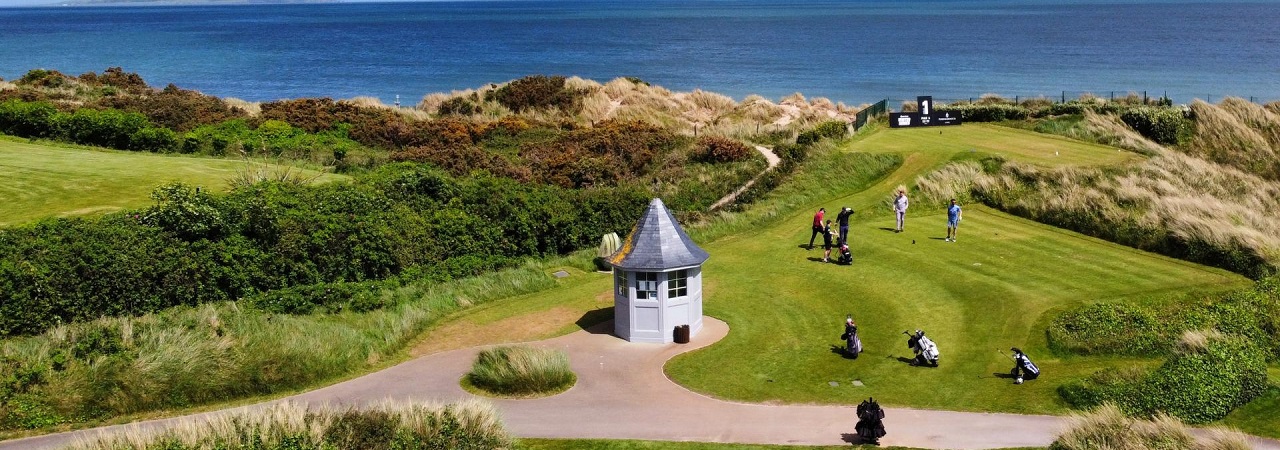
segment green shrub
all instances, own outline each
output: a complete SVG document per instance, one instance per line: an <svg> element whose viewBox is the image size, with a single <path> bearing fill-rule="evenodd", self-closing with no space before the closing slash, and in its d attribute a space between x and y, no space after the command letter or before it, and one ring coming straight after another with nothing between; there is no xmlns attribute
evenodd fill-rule
<svg viewBox="0 0 1280 450"><path fill-rule="evenodd" d="M1148 139L1164 145L1175 145L1187 139L1191 131L1191 122L1186 118L1181 110L1170 108L1141 107L1126 109L1119 117L1124 123Z"/></svg>
<svg viewBox="0 0 1280 450"><path fill-rule="evenodd" d="M164 153L175 152L178 148L178 138L176 133L166 128L148 127L137 131L130 136L129 141L129 149L132 150Z"/></svg>
<svg viewBox="0 0 1280 450"><path fill-rule="evenodd" d="M1122 354L1145 355L1157 353L1167 348L1168 336L1162 332L1163 322L1148 310L1137 306L1109 303L1098 303L1063 313L1055 318L1046 332L1050 347L1056 350L1085 354Z"/></svg>
<svg viewBox="0 0 1280 450"><path fill-rule="evenodd" d="M1266 358L1273 361L1280 360L1280 295L1275 286L1280 283L1280 276L1275 275L1258 281L1253 287L1205 298L1193 298L1156 306L1144 306L1104 303L1085 306L1059 314L1045 331L1052 349L1081 354L1108 354L1153 355L1167 354L1173 350L1173 343L1185 332L1190 330L1211 329L1230 334L1244 336L1261 346Z"/></svg>
<svg viewBox="0 0 1280 450"><path fill-rule="evenodd" d="M534 75L515 80L487 94L487 99L495 101L513 111L519 113L538 109L556 108L563 112L570 114L576 114L581 106L582 93L566 86L566 77L560 76L554 76Z"/></svg>
<svg viewBox="0 0 1280 450"><path fill-rule="evenodd" d="M802 132L797 136L796 145L804 146L811 145L822 139L832 139L841 138L845 136L847 132L847 122L836 120L820 123L812 129Z"/></svg>
<svg viewBox="0 0 1280 450"><path fill-rule="evenodd" d="M49 102L27 102L15 99L0 102L0 133L21 137L38 138L52 137L58 133L58 125L55 119L59 111Z"/></svg>
<svg viewBox="0 0 1280 450"><path fill-rule="evenodd" d="M561 350L523 346L503 346L480 351L468 375L468 380L475 387L501 395L523 395L555 393L567 389L577 380L570 367L567 354Z"/></svg>
<svg viewBox="0 0 1280 450"><path fill-rule="evenodd" d="M989 104L964 104L944 105L937 108L937 112L949 112L958 113L963 121L970 122L995 122L1011 120L1023 120L1029 116L1029 110L1025 107L1002 103L993 103Z"/></svg>
<svg viewBox="0 0 1280 450"><path fill-rule="evenodd" d="M1221 419L1236 408L1245 404L1262 394L1267 386L1267 364L1262 350L1249 340L1241 337L1219 337L1209 336L1203 347L1184 344L1183 348L1153 373L1141 387L1140 396L1146 404L1144 410L1149 413L1159 411L1178 417L1190 423L1206 423Z"/></svg>
<svg viewBox="0 0 1280 450"><path fill-rule="evenodd" d="M1221 419L1235 409L1261 395L1267 389L1267 366L1264 352L1249 339L1212 332L1186 332L1180 342L1179 349L1163 364L1146 375L1133 371L1106 371L1097 373L1086 380L1066 383L1059 388L1059 394L1069 403L1077 407L1086 408L1105 403L1115 403L1127 413L1139 415L1168 414L1191 423L1205 423Z"/></svg>

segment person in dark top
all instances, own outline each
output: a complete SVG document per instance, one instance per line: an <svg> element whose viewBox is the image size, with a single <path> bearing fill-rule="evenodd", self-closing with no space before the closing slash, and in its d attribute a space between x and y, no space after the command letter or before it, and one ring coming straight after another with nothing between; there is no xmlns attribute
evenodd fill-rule
<svg viewBox="0 0 1280 450"><path fill-rule="evenodd" d="M853 209L848 207L843 207L841 211L837 216L837 222L839 229L839 234L838 245L843 245L847 244L848 231L849 225L849 218L854 213Z"/></svg>

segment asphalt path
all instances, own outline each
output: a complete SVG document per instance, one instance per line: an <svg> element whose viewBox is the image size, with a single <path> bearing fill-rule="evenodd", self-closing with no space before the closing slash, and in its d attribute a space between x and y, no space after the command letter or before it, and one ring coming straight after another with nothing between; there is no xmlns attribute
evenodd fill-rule
<svg viewBox="0 0 1280 450"><path fill-rule="evenodd" d="M630 343L611 335L612 321L572 334L527 344L566 350L579 382L566 392L546 398L517 400L492 399L510 432L518 437L627 439L797 445L835 445L856 443L854 405L774 405L739 403L715 399L688 390L672 382L663 372L663 365L675 355L712 344L726 336L730 328L723 322L706 316L703 330L688 344L652 344ZM880 444L935 449L976 449L1022 447L1047 447L1069 422L1061 416L941 411L886 407L885 426L888 434ZM283 400L315 406L364 406L385 400L451 402L474 397L459 387L459 380L469 369L481 346L424 356L378 372L310 392L241 409L262 408ZM0 449L56 449L100 433L118 432L127 427L158 429L227 412L223 411L0 442ZM1255 449L1280 450L1280 441L1255 438Z"/></svg>

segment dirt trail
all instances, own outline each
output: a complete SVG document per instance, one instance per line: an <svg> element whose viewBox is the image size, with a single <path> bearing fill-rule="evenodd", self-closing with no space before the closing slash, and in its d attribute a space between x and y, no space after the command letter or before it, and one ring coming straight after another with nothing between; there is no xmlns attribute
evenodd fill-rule
<svg viewBox="0 0 1280 450"><path fill-rule="evenodd" d="M759 174L754 177L742 186L733 192L721 198L710 207L710 210L716 210L732 202L736 197L749 188L762 176L769 171L774 169L780 162L780 158L774 154L772 150L762 146L755 146L755 149L763 155L768 163L767 168Z"/></svg>

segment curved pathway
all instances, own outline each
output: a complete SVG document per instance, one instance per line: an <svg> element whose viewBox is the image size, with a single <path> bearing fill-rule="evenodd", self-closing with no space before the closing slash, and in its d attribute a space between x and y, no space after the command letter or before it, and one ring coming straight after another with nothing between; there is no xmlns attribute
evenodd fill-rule
<svg viewBox="0 0 1280 450"><path fill-rule="evenodd" d="M675 355L712 344L727 335L729 328L723 321L704 317L704 329L687 345L629 343L611 335L612 321L561 337L530 344L566 350L579 382L567 392L547 398L522 400L494 400L510 432L520 437L629 439L799 445L836 445L858 442L853 434L854 406L829 405L774 405L748 404L718 400L689 391L666 378L662 365ZM888 433L881 444L912 447L968 449L1047 446L1066 423L1066 418L1057 416L937 411L887 407L885 423ZM458 380L467 372L479 348L468 348L421 357L373 374L281 400L316 405L365 405L385 399L448 402L473 397L459 387ZM153 429L218 413L209 413L1 442L0 449L53 449L100 432L113 432L132 427ZM1280 441L1257 439L1255 449L1280 449ZM259 409L274 402L246 407Z"/></svg>
<svg viewBox="0 0 1280 450"><path fill-rule="evenodd" d="M755 146L755 149L763 155L767 162L767 168L758 174L742 186L731 193L721 198L708 209L714 211L730 203L742 193L752 186L759 178L769 171L774 169L780 162L780 158L770 149L762 146Z"/></svg>

